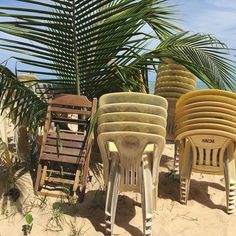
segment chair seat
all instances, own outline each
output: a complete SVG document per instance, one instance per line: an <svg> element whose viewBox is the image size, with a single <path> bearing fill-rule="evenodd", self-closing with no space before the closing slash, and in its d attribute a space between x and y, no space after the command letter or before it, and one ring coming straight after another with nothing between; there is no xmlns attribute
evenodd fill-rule
<svg viewBox="0 0 236 236"><path fill-rule="evenodd" d="M79 164L84 164L86 154L87 146L85 143L85 136L80 134L74 134L70 133L63 131L65 132L58 132L60 133L52 132L48 133L47 139L45 145L45 147L43 151L41 159L44 160L62 162L66 163Z"/></svg>

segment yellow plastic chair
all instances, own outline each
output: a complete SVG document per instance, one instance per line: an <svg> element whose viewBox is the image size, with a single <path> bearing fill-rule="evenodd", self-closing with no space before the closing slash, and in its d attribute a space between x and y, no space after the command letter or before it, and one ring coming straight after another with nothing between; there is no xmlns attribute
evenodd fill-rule
<svg viewBox="0 0 236 236"><path fill-rule="evenodd" d="M197 172L211 174L224 174L225 180L226 189L227 205L227 210L228 214L234 213L235 195L236 182L235 159L234 153L235 151L235 140L236 135L229 132L225 132L221 130L211 129L200 129L196 130L190 130L179 134L176 139L180 140L182 148L180 148L180 201L186 205L189 193L190 180L191 172Z"/></svg>
<svg viewBox="0 0 236 236"><path fill-rule="evenodd" d="M105 211L106 235L112 235L115 217L117 201L119 192L124 190L139 191L141 192L143 216L143 235L152 235L152 211L156 209L156 202L158 179L157 177L158 173L158 168L161 155L164 148L165 140L163 136L138 132L125 131L117 132L100 133L98 136L98 143L103 159L108 160L104 162L104 168L108 168L109 159L111 162L107 188L107 194ZM150 155L144 152L149 145L154 146L154 154ZM131 172L136 173L134 176ZM110 145L111 142L114 145Z"/></svg>
<svg viewBox="0 0 236 236"><path fill-rule="evenodd" d="M153 105L162 107L166 109L168 105L166 100L163 98L162 97L149 94L133 92L122 92L120 93L112 93L106 94L100 97L99 102L99 107L103 106L104 105L118 103L137 103Z"/></svg>
<svg viewBox="0 0 236 236"><path fill-rule="evenodd" d="M197 124L193 124L182 127L176 130L176 136L177 136L182 133L190 130L203 129L213 129L221 130L223 131L232 133L236 135L236 130L233 128L226 125L219 124L215 123L195 123Z"/></svg>
<svg viewBox="0 0 236 236"><path fill-rule="evenodd" d="M162 80L157 82L158 86L158 87L162 88L169 87L174 87L188 89L189 91L193 91L195 88L195 86L191 84L183 83L185 82L175 81Z"/></svg>
<svg viewBox="0 0 236 236"><path fill-rule="evenodd" d="M224 119L230 121L235 122L235 116L230 115L222 113L216 112L200 112L196 113L192 113L184 116L185 117L180 117L177 119L176 120L176 126L180 125L178 124L185 121L197 118L204 118L215 119L213 118L220 119Z"/></svg>
<svg viewBox="0 0 236 236"><path fill-rule="evenodd" d="M189 188L191 171L212 174L224 174L225 178L227 199L227 211L229 214L234 212L235 193L236 181L235 157L236 125L236 95L230 92L218 90L202 90L188 93L180 98L176 104L176 138L180 143L180 201L183 203L187 203Z"/></svg>
<svg viewBox="0 0 236 236"><path fill-rule="evenodd" d="M234 93L222 90L213 89L209 90L210 89L206 90L201 90L189 92L188 94L183 97L181 97L178 101L176 105L176 108L180 107L178 106L182 106L198 101L208 101L223 102L228 103L232 105L235 105L236 103L236 94L234 94Z"/></svg>
<svg viewBox="0 0 236 236"><path fill-rule="evenodd" d="M191 90L183 88L177 87L161 87L160 85L160 87L156 89L156 93L158 94L163 92L166 93L164 92L169 93L173 93L171 92L175 93L179 93L184 94L191 91Z"/></svg>
<svg viewBox="0 0 236 236"><path fill-rule="evenodd" d="M222 101L221 102L218 98L218 101L215 101L214 97L211 99L214 101L205 100L207 101L200 101L192 102L189 104L184 105L179 107L176 107L176 112L184 111L190 109L200 107L206 106L219 107L228 109L232 109L232 111L235 107L235 105L229 103L227 99L226 102L223 96L222 98L220 95ZM235 102L234 99L233 101Z"/></svg>
<svg viewBox="0 0 236 236"><path fill-rule="evenodd" d="M209 112L207 113L215 112L219 113L226 114L233 116L235 116L236 114L236 109L234 110L220 107L210 106L200 106L202 107L197 107L189 109L179 112L177 110L176 117L176 121L181 120L182 117L183 119L186 115L193 114L197 114L199 112Z"/></svg>
<svg viewBox="0 0 236 236"><path fill-rule="evenodd" d="M204 117L206 118L195 118L191 119L181 120L181 122L177 123L176 124L176 130L178 130L182 127L185 127L189 125L198 124L214 124L225 125L229 127L235 128L236 130L236 117L231 116L233 119L234 117L234 122L230 121L226 120L228 119L217 118L213 117L215 118ZM222 118L225 115L220 114Z"/></svg>
<svg viewBox="0 0 236 236"><path fill-rule="evenodd" d="M160 75L159 77L160 73L158 75L158 79L157 83L162 82L167 82L165 81L172 82L170 81L175 82L179 82L191 85L194 87L196 86L196 81L195 79L191 79L184 77L184 75L188 75L189 72L181 72L184 74L176 75L168 75L168 73L173 73L170 70L168 71L162 72L161 77Z"/></svg>
<svg viewBox="0 0 236 236"><path fill-rule="evenodd" d="M126 121L141 122L145 123L161 125L161 126L166 127L166 120L164 117L156 115L142 113L136 112L115 112L111 113L107 113L103 114L98 117L98 125L102 124L100 123L105 123L121 121Z"/></svg>

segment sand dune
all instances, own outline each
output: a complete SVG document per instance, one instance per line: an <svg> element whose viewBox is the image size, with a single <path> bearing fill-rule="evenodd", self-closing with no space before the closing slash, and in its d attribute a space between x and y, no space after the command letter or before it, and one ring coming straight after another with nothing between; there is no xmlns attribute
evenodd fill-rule
<svg viewBox="0 0 236 236"><path fill-rule="evenodd" d="M173 163L173 145L167 144L161 161L158 204L158 210L153 219L153 236L191 236L198 235L213 236L220 235L231 236L235 235L236 227L236 215L226 215L226 196L223 176L212 176L193 173L191 183L189 200L187 206L179 203L179 189L178 176L168 175L169 171ZM88 185L85 201L81 204L77 204L60 199L36 197L33 193L33 189L31 177L29 173L23 171L17 181L17 186L21 191L21 195L18 201L14 204L2 195L1 202L0 229L0 236L17 236L23 235L22 226L26 223L23 215L30 211L34 219L32 230L30 235L35 236L42 235L49 236L73 235L96 236L103 235L104 231L104 213L105 195L104 191L99 190L99 184L95 178ZM129 193L122 193L119 198L118 202L114 235L129 236L127 235L142 236L142 212L139 194ZM1 186L1 192L3 192L3 186ZM1 185L3 182L3 178L1 178Z"/></svg>

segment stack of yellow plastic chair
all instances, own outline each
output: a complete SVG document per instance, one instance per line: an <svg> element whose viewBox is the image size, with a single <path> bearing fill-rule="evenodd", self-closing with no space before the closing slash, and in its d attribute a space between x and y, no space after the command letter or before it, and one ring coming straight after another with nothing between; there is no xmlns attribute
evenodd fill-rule
<svg viewBox="0 0 236 236"><path fill-rule="evenodd" d="M167 99L168 103L168 108L167 129L166 140L171 143L174 143L175 139L175 110L176 102L182 95L194 90L196 85L196 79L194 75L190 72L183 66L170 59L165 58L159 66L157 76L155 88L155 94L163 97ZM177 154L177 145L175 145L175 161L177 161L174 165L178 165Z"/></svg>
<svg viewBox="0 0 236 236"><path fill-rule="evenodd" d="M99 101L98 136L98 143L102 156L104 168L104 177L107 188L107 194L105 211L106 235L112 235L115 217L117 201L119 192L128 191L141 192L143 215L143 228L144 235L152 235L152 213L156 208L158 181L158 169L161 156L165 143L167 108L167 101L163 97L139 93L126 92L122 93L117 93L107 94L101 97Z"/></svg>
<svg viewBox="0 0 236 236"><path fill-rule="evenodd" d="M194 91L182 96L177 102L176 107L176 139L180 141L180 152L179 156L180 160L180 201L186 204L188 200L191 171L212 174L224 174L225 179L227 203L227 211L229 214L234 212L236 177L235 162L236 122L236 95L230 92L219 90L201 90L199 91Z"/></svg>

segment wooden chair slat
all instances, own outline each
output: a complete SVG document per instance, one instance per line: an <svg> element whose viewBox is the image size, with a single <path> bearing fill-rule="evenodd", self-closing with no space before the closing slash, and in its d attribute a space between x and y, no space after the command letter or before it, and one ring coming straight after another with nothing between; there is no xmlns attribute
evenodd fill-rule
<svg viewBox="0 0 236 236"><path fill-rule="evenodd" d="M79 110L68 108L55 107L51 107L50 106L49 111L54 112L64 113L71 114L77 114L90 116L91 115L91 111L83 110Z"/></svg>
<svg viewBox="0 0 236 236"><path fill-rule="evenodd" d="M73 164L81 164L83 165L85 161L85 157L84 156L78 157L79 156L75 157L66 155L59 155L59 156L56 154L43 153L42 157L41 158L42 160L53 161L60 163L61 162Z"/></svg>
<svg viewBox="0 0 236 236"><path fill-rule="evenodd" d="M79 156L85 153L87 151L83 149L72 148L53 146L45 145L44 153L53 153L58 154L56 153L60 154L64 155L64 154L72 156Z"/></svg>

